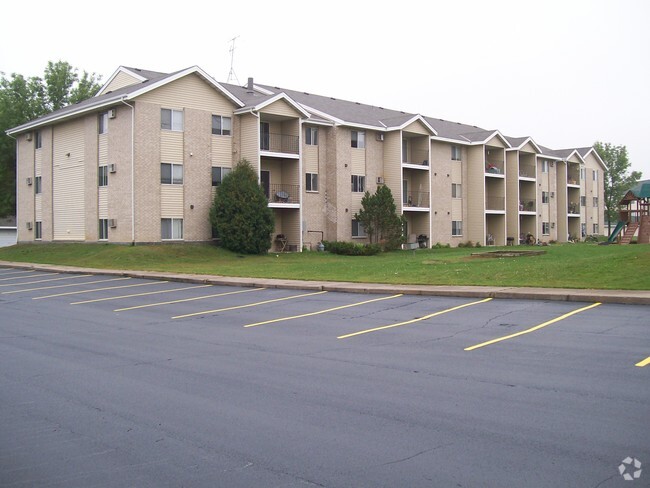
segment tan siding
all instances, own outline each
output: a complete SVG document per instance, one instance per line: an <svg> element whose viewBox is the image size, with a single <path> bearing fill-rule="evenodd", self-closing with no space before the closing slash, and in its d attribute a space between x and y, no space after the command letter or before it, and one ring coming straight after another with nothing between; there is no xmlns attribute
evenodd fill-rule
<svg viewBox="0 0 650 488"><path fill-rule="evenodd" d="M485 243L485 215L484 211L485 205L485 169L484 157L485 155L484 146L472 146L467 149L467 178L465 178L467 195L472 195L468 199L467 206L466 225L463 232L465 238L474 241Z"/></svg>
<svg viewBox="0 0 650 488"><path fill-rule="evenodd" d="M351 155L351 173L358 175L366 175L366 153L365 149L352 148Z"/></svg>
<svg viewBox="0 0 650 488"><path fill-rule="evenodd" d="M184 194L182 185L162 185L160 190L161 208L161 218L183 218L183 198Z"/></svg>
<svg viewBox="0 0 650 488"><path fill-rule="evenodd" d="M57 126L53 132L53 202L54 240L83 240L85 236L84 173L84 129L83 120Z"/></svg>
<svg viewBox="0 0 650 488"><path fill-rule="evenodd" d="M384 175L383 173L385 183L391 190L397 206L398 213L401 213L402 205L402 182L401 159L401 142L402 140L400 131L386 133L384 144L384 156L383 161Z"/></svg>
<svg viewBox="0 0 650 488"><path fill-rule="evenodd" d="M34 152L34 176L38 176L42 175L42 150L38 150Z"/></svg>
<svg viewBox="0 0 650 488"><path fill-rule="evenodd" d="M306 173L319 173L319 164L318 166L319 157L318 146L314 146L310 145L303 148L303 163Z"/></svg>
<svg viewBox="0 0 650 488"><path fill-rule="evenodd" d="M279 100L262 109L262 113L267 114L265 113L271 114L292 117L298 117L300 114L289 104L283 100Z"/></svg>
<svg viewBox="0 0 650 488"><path fill-rule="evenodd" d="M504 148L506 147L502 140L501 139L498 135L495 135L494 137L487 141L485 145L488 146Z"/></svg>
<svg viewBox="0 0 650 488"><path fill-rule="evenodd" d="M105 165L109 163L108 158L108 134L100 134L98 138L98 165Z"/></svg>
<svg viewBox="0 0 650 488"><path fill-rule="evenodd" d="M404 132L408 132L426 135L430 134L429 133L422 123L420 121L416 121L409 125L405 128L403 130Z"/></svg>
<svg viewBox="0 0 650 488"><path fill-rule="evenodd" d="M519 235L519 202L520 198L519 193L519 153L516 151L506 152L506 232L508 237L515 237Z"/></svg>
<svg viewBox="0 0 650 488"><path fill-rule="evenodd" d="M161 162L183 162L183 139L184 133L180 132L163 130L160 135L160 144Z"/></svg>
<svg viewBox="0 0 650 488"><path fill-rule="evenodd" d="M141 83L141 81L134 77L124 72L119 72L115 77L110 83L106 88L105 86L103 93L106 93L110 91L114 91L124 87L136 84Z"/></svg>
<svg viewBox="0 0 650 488"><path fill-rule="evenodd" d="M38 194L36 195L35 196L34 202L35 214L34 212L35 217L35 221L42 221L43 219L42 206L42 194Z"/></svg>
<svg viewBox="0 0 650 488"><path fill-rule="evenodd" d="M210 86L196 75L192 74L179 79L138 97L136 100L157 104L164 108L179 109L188 108L209 111L214 114L232 117L233 107L233 103L214 88Z"/></svg>
<svg viewBox="0 0 650 488"><path fill-rule="evenodd" d="M108 187L99 187L98 190L98 219L105 219L109 218L108 209Z"/></svg>
<svg viewBox="0 0 650 488"><path fill-rule="evenodd" d="M533 145L530 142L526 144L521 148L520 152L524 152L535 153L537 152Z"/></svg>
<svg viewBox="0 0 650 488"><path fill-rule="evenodd" d="M232 159L232 138L227 136L223 136L211 135L211 158L212 166L232 167L233 162Z"/></svg>
<svg viewBox="0 0 650 488"><path fill-rule="evenodd" d="M452 183L461 183L462 181L462 162L460 161L453 161L451 165L451 175Z"/></svg>
<svg viewBox="0 0 650 488"><path fill-rule="evenodd" d="M241 146L237 162L240 158L248 160L255 170L259 171L259 121L255 116L248 114L238 117L240 130L239 139L241 142Z"/></svg>

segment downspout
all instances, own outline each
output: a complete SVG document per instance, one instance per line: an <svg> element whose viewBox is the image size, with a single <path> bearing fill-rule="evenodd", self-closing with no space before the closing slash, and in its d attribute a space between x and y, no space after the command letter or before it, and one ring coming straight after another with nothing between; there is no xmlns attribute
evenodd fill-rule
<svg viewBox="0 0 650 488"><path fill-rule="evenodd" d="M131 235L132 245L135 245L135 204L134 191L135 187L134 182L134 118L134 106L129 104L122 99L119 100L127 106L131 108L131 230L132 228Z"/></svg>

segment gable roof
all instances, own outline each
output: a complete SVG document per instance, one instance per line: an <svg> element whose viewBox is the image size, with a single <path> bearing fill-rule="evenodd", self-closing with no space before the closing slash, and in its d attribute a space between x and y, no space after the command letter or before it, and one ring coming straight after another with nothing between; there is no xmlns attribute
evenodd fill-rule
<svg viewBox="0 0 650 488"><path fill-rule="evenodd" d="M509 150L519 150L523 148L526 144L530 143L536 151L538 153L542 153L541 147L529 136L520 137L516 137L504 136L509 143L511 147Z"/></svg>

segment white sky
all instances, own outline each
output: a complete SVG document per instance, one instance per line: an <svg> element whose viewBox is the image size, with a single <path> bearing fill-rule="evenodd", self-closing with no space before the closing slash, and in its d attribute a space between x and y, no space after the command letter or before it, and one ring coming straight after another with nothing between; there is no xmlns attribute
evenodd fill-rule
<svg viewBox="0 0 650 488"><path fill-rule="evenodd" d="M168 72L198 65L218 81L227 82L230 69L230 39L236 36L233 70L242 85L251 75L256 82L371 104L499 130L510 136L531 135L537 143L556 149L587 146L598 140L628 147L632 168L650 179L650 144L648 138L650 107L650 3L646 0L490 0L434 0L399 2L322 0L262 2L258 0L220 1L144 2L117 0L103 3L69 0L38 0L27 3L11 2L3 7L3 25L0 31L0 72L41 76L48 61L64 60L77 68L102 75L104 81L121 65Z"/></svg>

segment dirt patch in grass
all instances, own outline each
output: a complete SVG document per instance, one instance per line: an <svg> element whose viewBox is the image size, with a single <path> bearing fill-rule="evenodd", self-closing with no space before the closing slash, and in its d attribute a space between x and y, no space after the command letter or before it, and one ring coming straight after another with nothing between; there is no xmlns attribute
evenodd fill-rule
<svg viewBox="0 0 650 488"><path fill-rule="evenodd" d="M546 250L511 250L499 250L497 251L492 251L477 253L472 253L470 257L495 258L513 257L536 256L546 254Z"/></svg>

